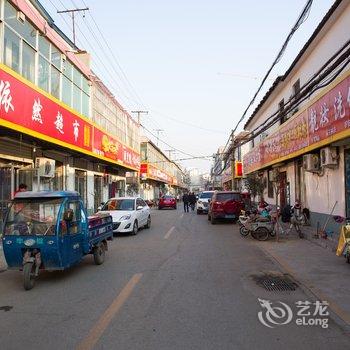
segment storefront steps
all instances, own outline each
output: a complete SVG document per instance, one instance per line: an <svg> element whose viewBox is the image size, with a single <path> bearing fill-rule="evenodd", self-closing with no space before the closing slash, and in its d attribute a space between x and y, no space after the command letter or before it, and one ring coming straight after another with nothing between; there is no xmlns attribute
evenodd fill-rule
<svg viewBox="0 0 350 350"><path fill-rule="evenodd" d="M310 293L310 298L322 301L328 301L330 310L337 316L338 323L342 324L349 332L350 328L350 299L347 297L350 289L350 264L347 264L345 258L336 256L330 249L325 249L321 246L325 240L320 239L316 240L300 239L295 232L291 232L288 238L281 236L278 242L272 238L265 242L251 241L255 244L280 265L282 270L293 277L303 289ZM331 248L329 244L326 248Z"/></svg>

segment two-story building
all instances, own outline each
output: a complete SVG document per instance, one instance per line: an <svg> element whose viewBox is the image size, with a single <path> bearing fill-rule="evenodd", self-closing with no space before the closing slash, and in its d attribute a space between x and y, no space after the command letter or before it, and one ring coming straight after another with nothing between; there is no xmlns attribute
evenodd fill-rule
<svg viewBox="0 0 350 350"><path fill-rule="evenodd" d="M89 212L93 212L100 203L124 188L126 170L139 171L140 160L138 142L139 127L117 102L108 90L91 71L89 66L90 58L88 54L77 47L60 30L39 2L35 0L0 0L0 46L1 50L0 67L0 217L20 183L25 183L29 190L77 190L81 195Z"/></svg>
<svg viewBox="0 0 350 350"><path fill-rule="evenodd" d="M152 141L145 137L143 137L140 144L141 156L140 179L141 186L140 193L145 200L152 200L159 199L161 195L168 194L176 195L181 192L184 187L184 180L183 182L184 175L182 170L176 163L171 160L163 153L159 147L155 145Z"/></svg>

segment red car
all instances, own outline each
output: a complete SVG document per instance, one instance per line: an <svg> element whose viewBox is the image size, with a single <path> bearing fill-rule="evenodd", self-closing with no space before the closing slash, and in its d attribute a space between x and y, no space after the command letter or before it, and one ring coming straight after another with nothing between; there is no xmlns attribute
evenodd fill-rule
<svg viewBox="0 0 350 350"><path fill-rule="evenodd" d="M158 208L159 210L165 208L170 208L177 209L177 204L176 199L172 196L165 195L159 199Z"/></svg>
<svg viewBox="0 0 350 350"><path fill-rule="evenodd" d="M238 220L241 210L244 209L244 203L240 192L230 191L215 191L210 201L208 212L208 220L210 220L212 224L216 223L217 219L230 219L236 221Z"/></svg>

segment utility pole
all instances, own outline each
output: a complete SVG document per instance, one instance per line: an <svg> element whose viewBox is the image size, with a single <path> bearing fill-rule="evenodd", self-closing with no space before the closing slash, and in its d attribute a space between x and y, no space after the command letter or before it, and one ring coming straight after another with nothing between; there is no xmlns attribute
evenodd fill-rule
<svg viewBox="0 0 350 350"><path fill-rule="evenodd" d="M139 126L140 124L140 118L141 114L148 114L148 111L136 110L138 111L131 111L131 113L133 113L137 114L137 120Z"/></svg>
<svg viewBox="0 0 350 350"><path fill-rule="evenodd" d="M65 10L57 11L58 14L69 13L71 14L73 27L73 40L74 46L76 46L76 42L75 27L75 12L84 12L83 17L85 17L85 11L87 11L90 9L87 7L83 8L69 9Z"/></svg>
<svg viewBox="0 0 350 350"><path fill-rule="evenodd" d="M157 132L157 145L158 147L159 140L159 136L160 132L163 132L165 130L161 129L155 129L153 130Z"/></svg>

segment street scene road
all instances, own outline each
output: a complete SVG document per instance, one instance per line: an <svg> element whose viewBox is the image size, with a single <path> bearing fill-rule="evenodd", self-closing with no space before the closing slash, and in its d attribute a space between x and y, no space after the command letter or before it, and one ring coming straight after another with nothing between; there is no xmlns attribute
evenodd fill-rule
<svg viewBox="0 0 350 350"><path fill-rule="evenodd" d="M258 299L287 304L291 307L298 301L315 302L316 298L300 285L293 291L267 291L255 282L258 274L285 274L284 268L266 254L250 237L240 237L237 224L222 222L212 226L207 219L207 215L198 215L194 212L184 213L181 207L176 210L152 210L152 227L148 230L140 230L137 236L125 234L118 235L109 245L105 263L98 267L89 255L77 266L67 271L41 274L34 289L26 292L22 287L22 274L17 271L7 271L0 273L0 289L1 349L33 348L38 349L265 349L347 349L349 342L348 331L331 312L328 318L328 328L317 326L297 325L294 319L287 324L269 324L275 327L270 328L259 321L258 313L263 311Z"/></svg>

